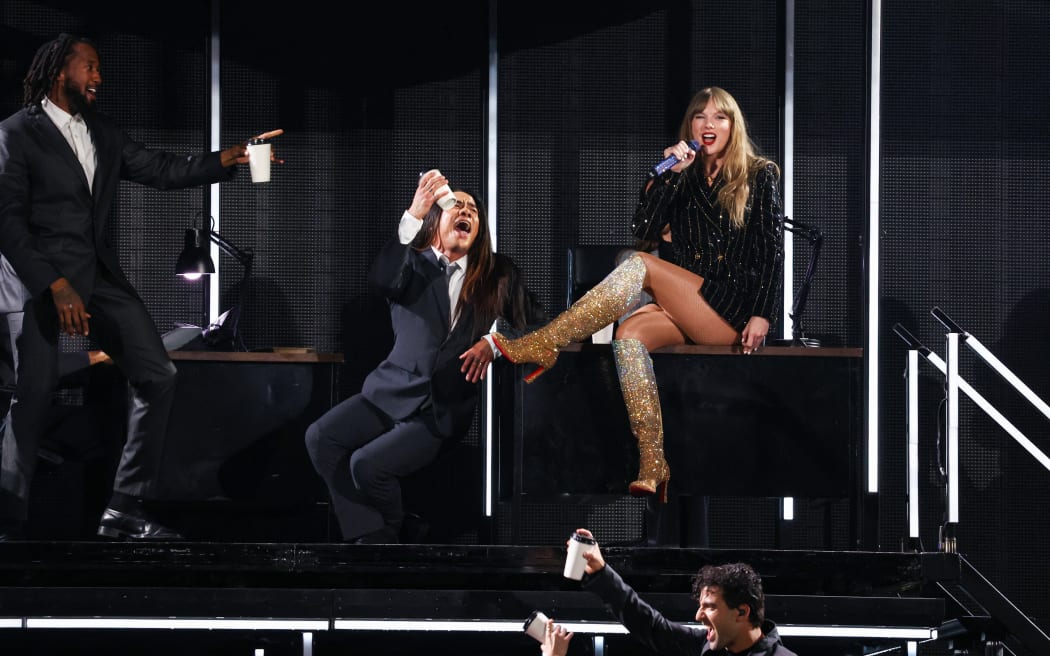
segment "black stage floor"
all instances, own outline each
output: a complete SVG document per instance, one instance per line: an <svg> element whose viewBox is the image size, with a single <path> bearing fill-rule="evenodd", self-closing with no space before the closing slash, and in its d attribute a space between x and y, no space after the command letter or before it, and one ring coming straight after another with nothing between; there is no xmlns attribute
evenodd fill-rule
<svg viewBox="0 0 1050 656"><path fill-rule="evenodd" d="M0 543L0 654L37 653L259 654L440 653L465 650L473 654L535 654L538 646L520 631L524 620L535 608L577 630L570 654L645 654L592 595L562 576L565 547L445 545L357 545L294 543L187 543L31 542ZM786 643L801 655L907 653L908 643L930 642L945 621L965 612L944 595L944 582L960 570L959 556L943 553L720 550L604 546L604 557L651 603L675 621L692 621L696 606L689 593L692 576L704 563L749 562L762 575L768 596L767 615L779 624Z"/></svg>

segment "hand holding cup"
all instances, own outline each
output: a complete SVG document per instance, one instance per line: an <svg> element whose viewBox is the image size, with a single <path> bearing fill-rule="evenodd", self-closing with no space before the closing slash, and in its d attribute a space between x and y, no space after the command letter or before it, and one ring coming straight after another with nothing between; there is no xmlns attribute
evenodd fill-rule
<svg viewBox="0 0 1050 656"><path fill-rule="evenodd" d="M252 183L270 182L270 161L276 161L270 141L274 137L283 134L283 129L270 130L252 138L248 141L247 147Z"/></svg>
<svg viewBox="0 0 1050 656"><path fill-rule="evenodd" d="M444 210L451 210L456 204L457 200L448 183L448 179L437 169L432 169L421 173L414 203L426 204L429 209L430 204L435 202Z"/></svg>
<svg viewBox="0 0 1050 656"><path fill-rule="evenodd" d="M563 572L563 577L575 580L581 580L588 565L587 561L584 557L585 553L597 548L597 542L590 536L577 531L571 535L567 543L567 554Z"/></svg>
<svg viewBox="0 0 1050 656"><path fill-rule="evenodd" d="M567 578L581 581L584 573L593 575L605 567L605 562L598 545L590 531L586 529L580 528L575 531L567 541L567 555L563 575Z"/></svg>
<svg viewBox="0 0 1050 656"><path fill-rule="evenodd" d="M269 143L273 138L283 134L283 129L276 129L256 135L245 141L224 150L220 154L220 163L225 168L240 164L246 164L259 166L262 161L269 162L284 163L284 159L279 159L275 156L273 146ZM251 145L258 146L266 143L268 152L261 152L254 159L250 150ZM253 181L255 181L255 172L253 168Z"/></svg>
<svg viewBox="0 0 1050 656"><path fill-rule="evenodd" d="M534 610L526 620L523 628L524 632L538 642L543 643L547 631L548 617L542 612L538 610Z"/></svg>

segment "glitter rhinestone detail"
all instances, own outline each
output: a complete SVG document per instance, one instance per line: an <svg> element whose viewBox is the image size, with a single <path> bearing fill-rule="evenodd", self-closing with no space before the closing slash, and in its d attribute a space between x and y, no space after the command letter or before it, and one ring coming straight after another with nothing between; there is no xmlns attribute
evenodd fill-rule
<svg viewBox="0 0 1050 656"><path fill-rule="evenodd" d="M661 407L651 357L643 343L636 339L618 339L612 341L612 349L632 432L638 441L639 455L639 470L638 479L629 485L631 495L658 494L662 502L667 503L667 489L670 477L670 471L664 455Z"/></svg>
<svg viewBox="0 0 1050 656"><path fill-rule="evenodd" d="M492 333L493 340L504 357L517 364L530 363L539 365L537 369L525 377L526 382L531 382L556 363L559 349L573 342L581 341L616 320L637 303L642 291L646 273L646 267L642 257L636 254L628 258L568 309L556 317L546 325L518 339L509 340L500 333Z"/></svg>

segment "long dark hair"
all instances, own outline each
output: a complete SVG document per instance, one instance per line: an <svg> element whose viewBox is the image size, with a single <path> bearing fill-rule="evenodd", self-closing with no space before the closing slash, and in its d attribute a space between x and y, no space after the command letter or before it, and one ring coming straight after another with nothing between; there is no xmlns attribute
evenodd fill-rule
<svg viewBox="0 0 1050 656"><path fill-rule="evenodd" d="M34 56L23 82L23 97L24 107L39 103L52 88L59 74L72 54L74 45L81 43L86 44L97 50L95 43L87 37L67 33L63 33L54 39L40 46Z"/></svg>
<svg viewBox="0 0 1050 656"><path fill-rule="evenodd" d="M467 254L468 263L464 281L459 300L461 307L470 306L474 309L472 330L474 334L484 334L495 319L503 313L506 291L500 283L502 277L496 269L497 256L493 251L485 207L479 196L470 190L458 189L474 198L478 211L478 232ZM422 226L410 245L417 250L422 251L430 247L439 228L442 209L435 203L424 218ZM505 317L516 322L517 317Z"/></svg>

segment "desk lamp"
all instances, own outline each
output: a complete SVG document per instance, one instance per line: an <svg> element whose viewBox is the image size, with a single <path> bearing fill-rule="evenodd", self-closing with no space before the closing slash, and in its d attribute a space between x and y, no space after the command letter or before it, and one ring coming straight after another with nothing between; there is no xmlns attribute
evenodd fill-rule
<svg viewBox="0 0 1050 656"><path fill-rule="evenodd" d="M215 267L209 252L208 243L215 243L219 249L239 262L243 268L243 275L238 285L237 302L223 316L221 320L204 331L204 341L213 346L227 339L231 340L235 350L247 351L239 333L239 319L251 272L254 255L252 250L237 248L217 232L212 231L208 225L199 227L195 225L185 231L184 248L178 257L176 265L176 274L189 280L196 280L205 275L215 274Z"/></svg>
<svg viewBox="0 0 1050 656"><path fill-rule="evenodd" d="M795 346L820 347L821 343L818 339L805 336L801 320L808 294L815 272L817 263L823 240L823 235L820 230L799 221L784 217L783 219L784 229L805 237L811 246L811 255L804 278L795 296L790 316L792 320L792 335L791 344Z"/></svg>

